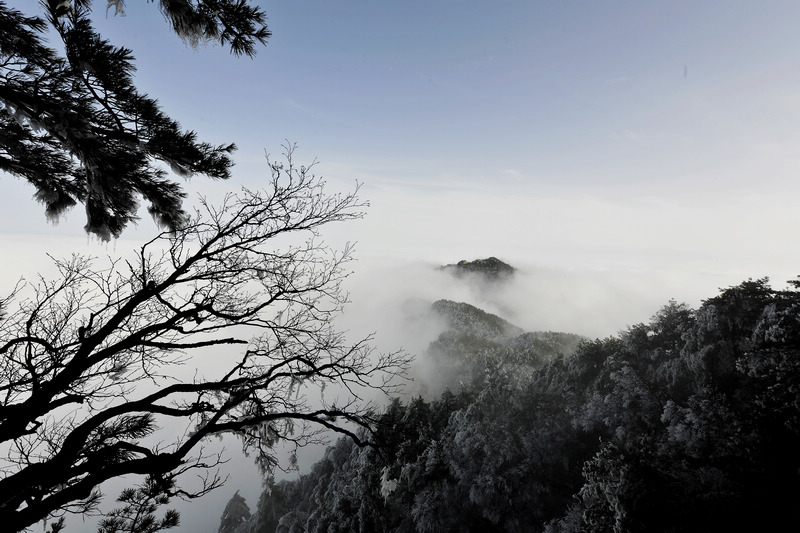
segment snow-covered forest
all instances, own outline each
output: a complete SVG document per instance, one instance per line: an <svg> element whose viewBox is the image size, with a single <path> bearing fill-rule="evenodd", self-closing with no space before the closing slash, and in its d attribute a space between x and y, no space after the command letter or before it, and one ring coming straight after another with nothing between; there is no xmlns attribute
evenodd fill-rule
<svg viewBox="0 0 800 533"><path fill-rule="evenodd" d="M772 289L767 279L748 280L704 301L697 310L671 300L646 323L637 324L614 337L591 340L567 333L523 332L501 318L467 304L441 300L431 306L449 325L424 355L435 364L428 383L443 386L391 401L374 428L375 446L360 447L341 437L309 471L292 480L270 481L252 509L238 493L229 503L221 520L220 533L250 533L316 531L408 532L467 531L698 531L777 530L792 522L800 492L798 453L800 440L800 282L791 282L788 290Z"/></svg>

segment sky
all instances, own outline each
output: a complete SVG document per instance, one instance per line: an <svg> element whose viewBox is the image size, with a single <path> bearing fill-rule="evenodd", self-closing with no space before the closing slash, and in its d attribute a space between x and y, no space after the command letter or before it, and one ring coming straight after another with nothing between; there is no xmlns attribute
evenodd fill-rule
<svg viewBox="0 0 800 533"><path fill-rule="evenodd" d="M358 180L372 206L364 222L342 230L359 243L359 257L396 256L439 263L494 254L516 264L532 263L573 268L652 270L708 274L732 284L747 276L794 277L799 252L791 246L791 232L798 219L793 200L798 190L800 110L800 52L796 30L800 7L793 2L434 2L381 3L344 1L335 3L298 0L263 2L274 35L254 59L236 59L221 47L187 48L169 29L154 5L129 2L125 16L107 16L97 1L97 27L114 42L132 48L137 59L137 83L174 118L209 142L237 142L235 177L223 184L196 176L186 189L211 196L242 185L255 186L265 176L264 153L279 157L284 142L297 142L301 161L319 160L318 171L344 191ZM0 237L32 244L29 234L86 241L80 207L55 228L47 223L28 185L5 175ZM142 223L111 247L153 234L155 227L144 212Z"/></svg>
<svg viewBox="0 0 800 533"><path fill-rule="evenodd" d="M298 161L318 160L317 171L326 177L331 191L348 191L359 181L362 195L371 205L364 220L331 229L330 242L357 241L350 321L370 329L357 312L374 308L376 287L386 303L401 298L480 297L436 280L425 267L494 255L519 268L522 281L506 309L525 329L561 329L593 336L610 335L655 313L670 297L693 304L749 277L769 276L777 288L800 273L800 247L797 243L800 185L800 4L794 1L479 1L475 0L390 2L301 0L262 1L273 35L254 59L235 58L218 46L190 48L173 35L153 4L129 1L125 16L106 15L102 0L95 1L97 28L113 42L131 48L137 60L137 86L159 100L166 112L205 141L238 144L233 179L216 183L199 175L187 183L187 191L218 199L226 190L258 186L267 174L264 156L279 157L284 143L298 143ZM80 207L55 226L47 223L29 185L3 174L0 201L0 282L6 291L20 275L51 271L45 254L120 254L157 231L146 215L117 241L105 244L85 237ZM29 11L33 0L10 3ZM385 342L403 342L393 331Z"/></svg>

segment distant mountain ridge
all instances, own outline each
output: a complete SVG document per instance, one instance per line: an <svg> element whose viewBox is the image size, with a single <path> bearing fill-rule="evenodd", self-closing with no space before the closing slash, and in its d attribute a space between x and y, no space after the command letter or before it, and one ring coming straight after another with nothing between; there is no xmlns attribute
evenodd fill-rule
<svg viewBox="0 0 800 533"><path fill-rule="evenodd" d="M525 331L495 314L488 313L467 303L441 299L433 303L430 309L446 320L448 328L464 333L481 336L489 340L495 340L506 339L520 335Z"/></svg>
<svg viewBox="0 0 800 533"><path fill-rule="evenodd" d="M434 363L430 384L435 391L445 387L458 388L467 385L480 388L485 377L487 368L502 365L522 366L535 369L558 357L571 355L586 338L576 334L546 331L527 332L497 315L489 313L467 303L447 300L438 300L432 304L431 310L445 321L447 329L429 345L424 357Z"/></svg>
<svg viewBox="0 0 800 533"><path fill-rule="evenodd" d="M570 356L586 338L572 333L541 331L528 332L498 315L490 313L468 303L442 299L431 304L431 311L444 321L445 329L429 346L424 355L425 359L433 364L430 375L422 379L429 393L448 388L457 389L464 386L482 388L488 369L506 365L536 369L561 356ZM516 268L493 256L488 258L470 261L464 260L440 267L443 271L448 272L470 284L477 278L479 292L490 301L500 292L497 283L512 282Z"/></svg>
<svg viewBox="0 0 800 533"><path fill-rule="evenodd" d="M482 276L488 280L504 280L513 276L517 269L493 256L485 259L477 259L472 261L462 260L455 264L450 264L440 267L440 270L451 273L457 277L463 276L467 274L477 274Z"/></svg>

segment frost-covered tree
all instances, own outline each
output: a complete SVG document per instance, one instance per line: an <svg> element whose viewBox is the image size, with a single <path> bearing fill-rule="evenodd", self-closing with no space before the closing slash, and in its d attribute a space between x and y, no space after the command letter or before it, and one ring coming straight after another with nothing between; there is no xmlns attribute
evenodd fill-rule
<svg viewBox="0 0 800 533"><path fill-rule="evenodd" d="M244 524L245 526L251 515L249 507L244 498L237 491L225 506L218 530L218 533L237 533Z"/></svg>
<svg viewBox="0 0 800 533"><path fill-rule="evenodd" d="M276 529L259 525L287 524L299 531L513 531L580 532L780 530L795 519L800 483L797 471L800 443L800 290L774 291L765 279L745 282L705 301L696 311L672 300L650 319L612 338L582 343L571 356L553 359L540 367L523 363L527 358L502 358L523 364L489 364L499 352L467 360L479 365L486 378L461 389L459 397L447 392L437 401L418 399L390 404L376 428L385 446L378 451L342 441L298 483L284 482L278 497L262 494L258 512L269 510L270 521L251 521L251 532L262 533ZM468 351L469 345L452 343L450 348ZM442 337L431 346L441 347Z"/></svg>
<svg viewBox="0 0 800 533"><path fill-rule="evenodd" d="M4 303L7 314L0 324L0 508L4 531L18 531L53 515L96 511L101 483L124 475L143 475L168 496L196 496L180 488L181 473L199 470L207 474L203 492L220 484L214 473L220 458L202 450L205 438L229 433L238 436L265 473L276 465L272 447L279 440L299 447L317 439L320 429L335 430L363 443L370 433L356 433L355 427L370 427L373 416L357 397L366 387L389 391L408 361L404 353L373 354L366 340L350 342L331 323L347 299L340 289L351 249L335 252L321 242L318 233L326 225L359 217L361 204L354 193L330 196L308 167L294 166L289 150L287 163L270 162L273 177L265 190L246 190L227 196L220 206L201 202L201 209L178 231L164 233L145 244L131 260L107 263L78 256L56 262L60 276L21 286ZM202 368L194 359L202 355L215 361Z"/></svg>
<svg viewBox="0 0 800 533"><path fill-rule="evenodd" d="M182 130L179 124L161 111L156 100L137 90L132 76L135 70L132 51L112 44L97 33L91 22L91 0L40 0L41 16L27 15L0 0L0 170L30 182L36 188L35 198L45 206L45 214L53 221L76 203L84 204L87 216L86 231L106 240L119 235L129 222L135 220L140 196L147 200L149 211L159 225L172 230L188 221L181 206L184 195L179 184L169 178L165 165L181 178L199 174L220 179L229 178L233 144L216 146L198 141L195 132ZM156 2L176 33L192 45L212 41L228 46L234 55L254 55L257 45L269 38L265 13L247 0L160 0ZM107 0L118 11L124 9L124 0ZM60 41L58 49L46 44L49 37Z"/></svg>

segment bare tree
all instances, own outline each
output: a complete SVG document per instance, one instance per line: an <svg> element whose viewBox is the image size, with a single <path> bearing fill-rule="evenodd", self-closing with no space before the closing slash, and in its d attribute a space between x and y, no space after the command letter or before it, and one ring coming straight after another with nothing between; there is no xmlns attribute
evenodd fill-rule
<svg viewBox="0 0 800 533"><path fill-rule="evenodd" d="M140 248L135 259L111 261L110 265L78 256L56 262L60 276L20 286L4 303L5 316L0 323L0 449L3 455L0 483L0 513L5 531L18 531L53 516L97 510L100 483L127 474L147 475L149 495L157 485L168 495L194 496L221 484L214 472L220 457L203 453L203 439L225 433L237 434L265 472L275 466L274 444L283 439L302 447L325 429L344 433L360 442L357 427L370 427L372 411L359 395L368 387L390 392L409 361L403 353L377 354L369 348L369 338L350 344L331 322L348 299L341 289L351 248L336 253L321 242L317 231L326 224L359 218L362 206L355 193L330 196L308 167L294 165L290 146L285 163L270 161L271 182L264 191L245 190L227 196L218 207L204 201L184 229L160 235ZM173 483L182 472L196 469L211 469L202 490L189 493ZM196 354L207 354L213 350L213 370L192 369ZM307 399L313 390L315 404Z"/></svg>

